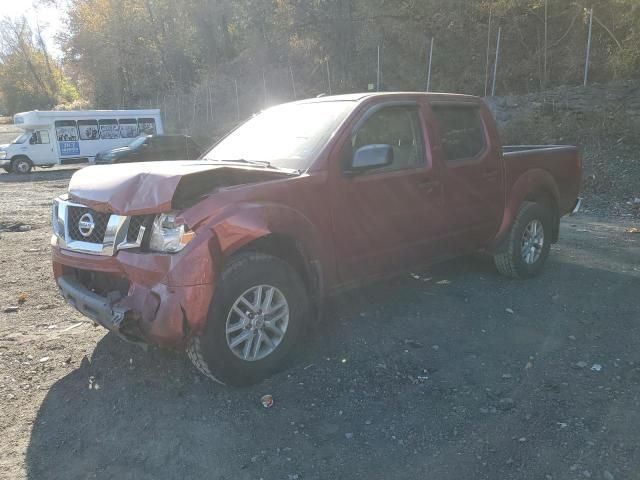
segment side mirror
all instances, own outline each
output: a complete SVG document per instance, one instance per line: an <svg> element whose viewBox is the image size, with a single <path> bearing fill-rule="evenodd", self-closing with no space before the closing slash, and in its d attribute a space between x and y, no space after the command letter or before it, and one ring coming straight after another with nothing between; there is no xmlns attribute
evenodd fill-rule
<svg viewBox="0 0 640 480"><path fill-rule="evenodd" d="M392 164L394 159L394 154L393 149L390 145L382 144L374 144L361 147L355 152L349 171L354 174L359 172L386 167Z"/></svg>

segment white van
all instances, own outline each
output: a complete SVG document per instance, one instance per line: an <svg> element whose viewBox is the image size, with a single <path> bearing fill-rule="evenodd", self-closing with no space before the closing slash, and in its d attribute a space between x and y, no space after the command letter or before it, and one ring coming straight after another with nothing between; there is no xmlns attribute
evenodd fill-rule
<svg viewBox="0 0 640 480"><path fill-rule="evenodd" d="M92 162L98 152L128 145L136 137L142 134L164 134L160 110L151 110L108 110L74 111L34 111L19 113L14 116L14 124L25 132L10 144L0 145L0 167L8 172L27 173L35 166L52 166L58 164Z"/></svg>

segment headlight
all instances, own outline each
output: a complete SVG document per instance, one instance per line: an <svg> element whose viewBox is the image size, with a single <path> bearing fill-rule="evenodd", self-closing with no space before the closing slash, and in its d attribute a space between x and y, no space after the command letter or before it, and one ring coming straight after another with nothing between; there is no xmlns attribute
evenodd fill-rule
<svg viewBox="0 0 640 480"><path fill-rule="evenodd" d="M0 151L0 160L5 159L6 159L7 156L7 152L5 151Z"/></svg>
<svg viewBox="0 0 640 480"><path fill-rule="evenodd" d="M195 233L187 230L184 224L176 225L176 213L172 212L173 213L161 214L156 217L153 223L149 245L150 250L159 252L172 253L179 252L195 237Z"/></svg>

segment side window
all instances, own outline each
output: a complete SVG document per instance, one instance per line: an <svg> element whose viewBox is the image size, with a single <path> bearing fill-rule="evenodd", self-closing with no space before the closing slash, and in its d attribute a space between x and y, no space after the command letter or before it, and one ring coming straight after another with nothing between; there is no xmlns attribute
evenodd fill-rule
<svg viewBox="0 0 640 480"><path fill-rule="evenodd" d="M114 119L107 119L103 120L99 120L99 134L101 139L116 139L120 138L118 122Z"/></svg>
<svg viewBox="0 0 640 480"><path fill-rule="evenodd" d="M394 152L394 159L392 164L387 167L375 170L375 173L395 171L417 167L425 163L422 129L417 107L386 107L374 113L359 129L352 138L353 153L359 148L367 145L378 144L390 145Z"/></svg>
<svg viewBox="0 0 640 480"><path fill-rule="evenodd" d="M34 131L29 141L30 144L48 144L50 143L49 132L45 130L40 130L42 131Z"/></svg>
<svg viewBox="0 0 640 480"><path fill-rule="evenodd" d="M120 138L134 138L138 136L138 125L136 119L119 119L120 133Z"/></svg>
<svg viewBox="0 0 640 480"><path fill-rule="evenodd" d="M55 121L56 135L58 142L74 141L78 141L78 132L76 122L72 120L62 120L60 121Z"/></svg>
<svg viewBox="0 0 640 480"><path fill-rule="evenodd" d="M155 119L151 118L140 118L138 120L139 130L141 134L143 133L148 135L152 135L156 134L156 128Z"/></svg>
<svg viewBox="0 0 640 480"><path fill-rule="evenodd" d="M473 106L441 105L433 105L432 110L440 132L444 158L445 162L454 162L458 160L470 159L475 157L481 153L485 147L485 132L479 108Z"/></svg>
<svg viewBox="0 0 640 480"><path fill-rule="evenodd" d="M78 123L79 134L81 140L98 140L98 124L97 120L78 120L77 125Z"/></svg>

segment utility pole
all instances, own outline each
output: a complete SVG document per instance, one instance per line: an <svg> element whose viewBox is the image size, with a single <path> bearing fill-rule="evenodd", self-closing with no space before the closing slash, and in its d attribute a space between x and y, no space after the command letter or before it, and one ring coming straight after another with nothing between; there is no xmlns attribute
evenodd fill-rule
<svg viewBox="0 0 640 480"><path fill-rule="evenodd" d="M427 87L426 91L430 93L431 81L432 63L434 44L434 37L431 38L430 47L428 64L427 75Z"/></svg>
<svg viewBox="0 0 640 480"><path fill-rule="evenodd" d="M584 86L586 87L588 83L588 76L590 64L590 58L592 38L593 16L593 8L591 8L590 11L589 29L588 33L588 37L586 57L585 65L584 80Z"/></svg>
<svg viewBox="0 0 640 480"><path fill-rule="evenodd" d="M499 27L498 31L496 49L496 54L495 58L493 76L492 91L491 95L495 97L496 87L497 75L497 71L499 59L500 50L501 36L501 27Z"/></svg>

